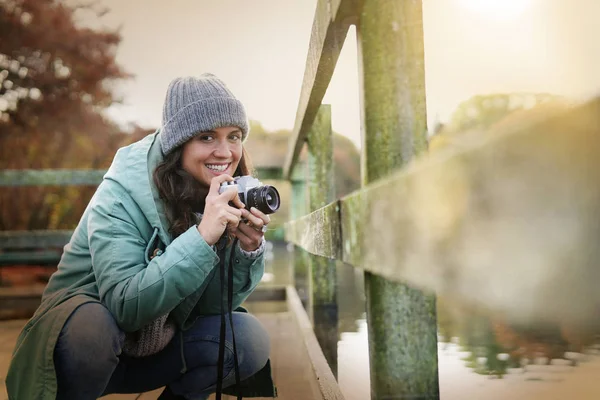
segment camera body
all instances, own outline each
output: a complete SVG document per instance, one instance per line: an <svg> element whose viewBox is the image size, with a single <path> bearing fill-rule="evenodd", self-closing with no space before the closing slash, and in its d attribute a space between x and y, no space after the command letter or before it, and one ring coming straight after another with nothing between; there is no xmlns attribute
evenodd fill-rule
<svg viewBox="0 0 600 400"><path fill-rule="evenodd" d="M225 182L220 185L219 193L222 193L226 190L232 187L236 187L237 192L240 199L245 205L248 210L252 207L254 207L266 214L271 214L278 210L280 206L280 197L278 192L274 186L264 185L257 179L249 175L232 178L235 180L229 182Z"/></svg>

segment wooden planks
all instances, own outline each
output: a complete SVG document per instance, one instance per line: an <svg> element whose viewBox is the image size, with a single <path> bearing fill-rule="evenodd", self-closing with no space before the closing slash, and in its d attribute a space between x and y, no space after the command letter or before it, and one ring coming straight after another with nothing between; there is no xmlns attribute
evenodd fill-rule
<svg viewBox="0 0 600 400"><path fill-rule="evenodd" d="M40 304L41 298L46 285L42 283L37 283L25 286L0 287L0 320L6 320L20 318L26 318L32 315ZM276 305L281 304L286 298L286 287L282 285L261 285L253 291L246 301L246 305L262 313L268 312L281 311ZM261 307L254 306L255 303L260 303Z"/></svg>
<svg viewBox="0 0 600 400"><path fill-rule="evenodd" d="M282 400L312 399L340 399L341 397L324 396L320 393L331 393L335 392L337 385L327 365L323 363L325 358L317 358L316 362L309 358L316 352L320 351L307 317L292 287L288 287L286 291L287 296L292 293L292 302L293 306L289 306L290 302L274 301L265 302L271 304L280 303L279 312L267 313L259 312L255 314L268 331L271 339L271 358L275 382L278 388L278 398ZM26 320L13 320L9 321L0 321L0 400L7 400L4 381L13 347L17 337ZM155 391L141 394L117 395L104 396L101 400L154 400L159 396L161 389ZM255 307L253 302L247 306L251 312L254 308L258 311L265 308ZM311 343L308 352L306 343ZM233 398L225 395L226 400ZM324 382L328 382L324 389Z"/></svg>
<svg viewBox="0 0 600 400"><path fill-rule="evenodd" d="M305 355L303 358L310 363L312 370L310 375L307 375L307 380L313 384L318 383L318 391L313 386L311 390L313 397L308 397L296 396L295 399L313 399L334 400L343 400L344 397L340 390L335 377L328 364L322 350L314 333L313 328L308 316L304 310L300 299L296 291L293 287L288 287L287 292L288 306L295 321L297 334L295 339L304 343L303 347Z"/></svg>
<svg viewBox="0 0 600 400"><path fill-rule="evenodd" d="M0 400L8 400L5 385L5 379L8 369L10 358L12 354L13 348L20 331L25 324L27 320L12 320L10 321L0 321Z"/></svg>

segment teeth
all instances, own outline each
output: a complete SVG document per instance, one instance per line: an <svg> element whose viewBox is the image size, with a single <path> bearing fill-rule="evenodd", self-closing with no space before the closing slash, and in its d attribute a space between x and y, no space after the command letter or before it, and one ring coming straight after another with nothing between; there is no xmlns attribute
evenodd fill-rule
<svg viewBox="0 0 600 400"><path fill-rule="evenodd" d="M228 164L224 165L211 165L207 164L206 166L210 169L217 172L222 172L226 170L228 166Z"/></svg>

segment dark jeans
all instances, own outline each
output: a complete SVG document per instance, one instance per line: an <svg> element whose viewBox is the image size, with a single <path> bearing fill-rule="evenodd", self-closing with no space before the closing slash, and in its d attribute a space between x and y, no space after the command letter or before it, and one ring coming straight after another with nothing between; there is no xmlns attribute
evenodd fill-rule
<svg viewBox="0 0 600 400"><path fill-rule="evenodd" d="M220 319L219 315L199 318L191 329L184 331L182 335L178 332L166 348L153 356L134 358L121 354L125 334L119 329L113 316L103 305L96 303L86 303L78 308L70 317L61 331L54 353L58 390L57 399L81 400L96 399L103 395L115 393L137 393L150 391L168 385L173 393L194 400L203 400L216 390ZM233 319L239 363L240 379L248 378L260 370L268 360L270 347L268 334L258 320L250 314L234 312ZM227 330L225 355L224 388L235 383L233 354L230 325L227 317ZM182 351L187 369L183 374Z"/></svg>

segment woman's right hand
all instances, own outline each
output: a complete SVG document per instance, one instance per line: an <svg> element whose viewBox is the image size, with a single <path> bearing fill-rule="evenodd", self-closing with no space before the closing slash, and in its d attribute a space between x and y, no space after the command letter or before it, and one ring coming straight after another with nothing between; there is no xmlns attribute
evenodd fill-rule
<svg viewBox="0 0 600 400"><path fill-rule="evenodd" d="M209 245L214 245L222 235L228 226L234 228L238 226L242 215L242 210L245 206L239 198L236 188L230 188L219 194L220 185L224 182L234 180L231 176L224 174L212 178L208 194L205 200L205 207L202 219L197 228L200 234ZM231 201L236 207L229 205Z"/></svg>

